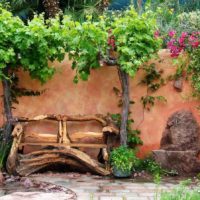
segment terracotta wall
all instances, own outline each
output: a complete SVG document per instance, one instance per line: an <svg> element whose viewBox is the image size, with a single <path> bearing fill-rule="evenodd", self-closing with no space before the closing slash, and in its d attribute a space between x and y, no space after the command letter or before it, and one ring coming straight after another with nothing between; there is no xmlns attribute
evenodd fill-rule
<svg viewBox="0 0 200 200"><path fill-rule="evenodd" d="M20 86L23 87L40 90L45 89L47 90L39 97L23 97L19 98L19 104L14 106L14 115L28 117L44 114L48 114L52 113L57 114L94 114L99 113L103 114L110 113L119 113L120 109L118 106L118 99L113 91L113 87L120 88L117 71L115 67L105 67L92 71L88 82L81 81L77 84L73 84L73 79L74 73L71 69L71 64L67 58L61 63L54 63L57 67L57 72L52 80L43 86L37 81L30 79L26 72L20 73ZM146 87L139 85L139 83L144 75L142 71L139 71L136 77L130 81L131 83L130 89L131 99L135 101L135 104L131 106L132 118L135 120L134 127L141 130L141 136L144 144L140 149L140 156L146 155L149 152L154 149L158 149L163 130L164 130L168 117L177 110L184 109L191 110L200 123L200 117L196 108L198 106L198 102L188 98L191 93L191 89L188 83L184 81L184 87L181 93L177 92L173 87L173 82L169 82L152 95L162 95L167 99L167 103L158 102L150 111L145 111L139 99L146 94ZM159 69L163 69L163 76L166 77L174 72L175 68L172 63L168 50L161 50L159 53L160 58L163 62L154 61ZM70 125L70 131L81 130L99 131L100 127L94 123L89 123L86 125L81 124L74 125ZM46 127L46 131L53 131L52 126ZM2 116L0 116L0 121L2 124Z"/></svg>

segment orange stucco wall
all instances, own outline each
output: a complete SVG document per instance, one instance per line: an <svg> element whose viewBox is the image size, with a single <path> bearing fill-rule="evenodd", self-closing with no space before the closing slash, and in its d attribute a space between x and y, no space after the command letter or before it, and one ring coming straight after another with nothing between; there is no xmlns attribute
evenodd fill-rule
<svg viewBox="0 0 200 200"><path fill-rule="evenodd" d="M53 78L47 84L42 85L37 81L30 79L27 73L21 72L20 75L20 86L23 87L40 90L47 89L40 97L23 97L19 98L19 104L13 106L17 109L13 110L14 115L17 116L31 117L42 114L74 114L94 114L98 113L102 114L113 113L119 113L120 109L118 106L118 99L112 88L115 87L120 88L119 80L117 71L115 67L105 67L92 71L88 82L81 81L77 84L73 84L74 71L71 70L71 64L67 58L61 63L54 63L57 68L57 72ZM173 82L169 82L152 95L162 95L167 99L167 103L158 102L150 111L144 110L140 100L140 98L146 94L146 87L138 84L144 75L142 71L139 71L136 77L130 80L130 93L131 99L135 101L135 104L131 105L132 118L135 120L134 127L141 130L141 137L144 143L144 144L140 149L139 155L142 156L154 149L158 149L163 130L164 130L168 117L177 110L184 109L191 110L194 114L199 123L200 121L200 117L196 108L198 102L187 97L191 94L191 89L188 83L185 81L182 93L176 91L173 87ZM160 58L163 62L154 61L157 67L163 70L163 78L175 72L175 68L172 63L172 60L167 50L161 50L159 53ZM94 123L90 123L86 125L75 127L71 124L71 131L78 130L85 130L95 131L100 128ZM0 119L0 123L2 123L3 119L1 114ZM1 101L1 113L3 107Z"/></svg>

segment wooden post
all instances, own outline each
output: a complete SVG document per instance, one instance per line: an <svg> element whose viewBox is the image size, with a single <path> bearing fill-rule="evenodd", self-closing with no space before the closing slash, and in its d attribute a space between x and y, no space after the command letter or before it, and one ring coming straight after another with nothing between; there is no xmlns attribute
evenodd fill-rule
<svg viewBox="0 0 200 200"><path fill-rule="evenodd" d="M62 137L63 141L61 142L68 144L70 144L70 141L68 136L67 127L67 122L65 119L63 122L63 130L62 135L63 133Z"/></svg>
<svg viewBox="0 0 200 200"><path fill-rule="evenodd" d="M59 124L58 137L58 143L62 143L62 136L63 132L62 134L63 131L62 126L62 122L63 121L59 120Z"/></svg>
<svg viewBox="0 0 200 200"><path fill-rule="evenodd" d="M23 129L22 125L18 123L15 127L12 133L13 139L14 137L13 141L9 156L8 157L6 165L7 171L10 173L14 173L16 169L16 164L18 151L19 145L20 145L23 131Z"/></svg>

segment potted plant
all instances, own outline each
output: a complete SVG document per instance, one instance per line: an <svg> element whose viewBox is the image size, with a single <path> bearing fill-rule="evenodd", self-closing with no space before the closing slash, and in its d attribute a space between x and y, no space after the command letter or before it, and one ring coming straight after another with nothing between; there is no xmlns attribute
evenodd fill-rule
<svg viewBox="0 0 200 200"><path fill-rule="evenodd" d="M137 159L134 151L131 149L125 146L121 146L117 148L116 148L111 152L110 161L111 166L112 170L114 176L119 178L123 178L131 176L132 173L134 168L134 165L137 161Z"/></svg>

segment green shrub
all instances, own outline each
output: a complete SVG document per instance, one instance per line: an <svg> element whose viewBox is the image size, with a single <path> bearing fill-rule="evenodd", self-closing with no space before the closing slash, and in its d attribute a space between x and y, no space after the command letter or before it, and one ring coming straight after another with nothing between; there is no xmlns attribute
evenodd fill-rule
<svg viewBox="0 0 200 200"><path fill-rule="evenodd" d="M120 169L120 170L125 172L130 171L134 169L134 163L135 165L138 161L138 158L136 157L135 152L131 149L127 147L123 146L119 146L121 147L116 148L111 152L110 161L112 168Z"/></svg>
<svg viewBox="0 0 200 200"><path fill-rule="evenodd" d="M141 171L143 170L146 171L155 176L159 175L159 176L164 174L164 169L157 163L156 163L154 159L150 157L146 158L142 160L139 161L137 166L136 170Z"/></svg>

